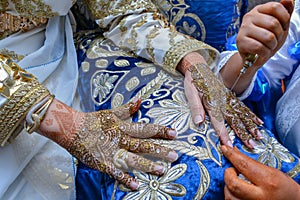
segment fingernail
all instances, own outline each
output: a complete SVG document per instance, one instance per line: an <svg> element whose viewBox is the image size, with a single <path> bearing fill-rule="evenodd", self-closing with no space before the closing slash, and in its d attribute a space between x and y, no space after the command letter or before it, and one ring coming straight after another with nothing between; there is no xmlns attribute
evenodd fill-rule
<svg viewBox="0 0 300 200"><path fill-rule="evenodd" d="M137 96L137 98L136 96L133 100L133 103L136 104L140 99L141 98Z"/></svg>
<svg viewBox="0 0 300 200"><path fill-rule="evenodd" d="M220 147L222 152L224 153L228 151L228 147L225 145L221 145Z"/></svg>
<svg viewBox="0 0 300 200"><path fill-rule="evenodd" d="M139 186L139 183L138 182L132 181L130 184L130 188L133 190L138 190Z"/></svg>
<svg viewBox="0 0 300 200"><path fill-rule="evenodd" d="M232 148L233 148L233 144L230 139L227 143L228 146Z"/></svg>
<svg viewBox="0 0 300 200"><path fill-rule="evenodd" d="M258 130L257 131L257 135L260 140L262 137L263 137L261 132Z"/></svg>
<svg viewBox="0 0 300 200"><path fill-rule="evenodd" d="M177 132L174 130L173 129L169 129L168 132L169 136L173 137L171 138L176 138L177 136Z"/></svg>
<svg viewBox="0 0 300 200"><path fill-rule="evenodd" d="M264 123L264 121L263 121L259 118L258 117L259 123L259 124L261 127Z"/></svg>
<svg viewBox="0 0 300 200"><path fill-rule="evenodd" d="M257 146L256 142L252 139L250 139L249 142L249 144L253 147Z"/></svg>
<svg viewBox="0 0 300 200"><path fill-rule="evenodd" d="M201 115L196 115L194 119L194 123L197 125L198 125L203 122L203 119Z"/></svg>
<svg viewBox="0 0 300 200"><path fill-rule="evenodd" d="M160 165L156 165L154 168L154 170L160 174L164 174L165 170L164 166Z"/></svg>
<svg viewBox="0 0 300 200"><path fill-rule="evenodd" d="M168 160L172 162L177 160L178 158L178 154L174 151L170 151L168 155L167 156Z"/></svg>

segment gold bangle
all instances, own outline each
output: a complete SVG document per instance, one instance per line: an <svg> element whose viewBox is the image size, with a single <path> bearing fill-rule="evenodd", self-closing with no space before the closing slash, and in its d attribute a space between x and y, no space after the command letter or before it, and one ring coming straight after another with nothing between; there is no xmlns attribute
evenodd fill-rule
<svg viewBox="0 0 300 200"><path fill-rule="evenodd" d="M0 54L0 87L1 101L4 102L1 106L0 111L0 145L3 146L7 143L10 142L20 133L23 128L22 122L30 108L42 99L50 95L49 91L41 85L35 77L31 74L22 69L14 62L8 57Z"/></svg>
<svg viewBox="0 0 300 200"><path fill-rule="evenodd" d="M40 124L44 118L48 109L54 98L54 95L49 95L34 105L29 111L26 116L26 120L24 122L24 126L27 132L30 134L36 130L40 125Z"/></svg>
<svg viewBox="0 0 300 200"><path fill-rule="evenodd" d="M42 85L39 84L30 91L17 102L18 101L15 100L19 98L13 98L8 101L5 105L1 107L0 124L1 122L0 128L1 128L0 132L0 136L1 146L4 146L7 142L11 142L14 138L12 136L16 137L20 132L16 133L13 133L17 130L22 131L21 127L18 127L25 118L25 117L27 113L30 109L36 102L40 101L41 98L45 98L45 96L49 95L49 91L45 89ZM24 91L19 92L15 92L18 93L12 97L19 97L20 92L22 95Z"/></svg>

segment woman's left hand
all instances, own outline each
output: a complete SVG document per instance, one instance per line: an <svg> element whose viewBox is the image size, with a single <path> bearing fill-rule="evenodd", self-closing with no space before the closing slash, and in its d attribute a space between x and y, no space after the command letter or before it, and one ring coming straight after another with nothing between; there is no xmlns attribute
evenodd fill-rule
<svg viewBox="0 0 300 200"><path fill-rule="evenodd" d="M229 146L233 146L223 120L225 119L237 135L244 143L247 147L252 148L255 144L254 139L260 139L261 134L257 126L262 124L261 120L234 95L225 86L213 73L211 69L206 64L204 60L197 60L200 55L196 53L191 53L187 58L183 60L181 64L184 65L189 66L189 70L185 70L185 79L184 81L185 93L191 109L194 123L199 124L203 122L206 111L210 118L212 124L219 135L222 143ZM202 63L200 64L193 64L195 63Z"/></svg>

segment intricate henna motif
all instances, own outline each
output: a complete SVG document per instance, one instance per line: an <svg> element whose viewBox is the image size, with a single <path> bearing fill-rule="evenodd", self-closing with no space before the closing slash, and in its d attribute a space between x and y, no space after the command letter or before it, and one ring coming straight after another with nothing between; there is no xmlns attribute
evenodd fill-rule
<svg viewBox="0 0 300 200"><path fill-rule="evenodd" d="M81 113L77 112L70 115L72 112L69 107L62 104L56 104L56 109L51 111L51 113L57 124L58 130L52 133L47 133L48 136L56 141L70 152L74 156L88 166L108 174L128 187L132 188L131 183L136 180L127 174L128 170L135 169L140 170L154 174L160 175L165 171L162 165L134 153L142 153L154 157L170 161L174 161L170 155L175 152L168 148L155 144L149 140L142 140L138 138L160 137L171 138L168 133L171 129L152 124L134 123L130 123L119 119L115 114L116 112L120 116L130 113L139 104L138 101L135 103L130 103L121 108L117 112L114 110L104 110L96 112L86 113Z"/></svg>
<svg viewBox="0 0 300 200"><path fill-rule="evenodd" d="M211 113L211 116L220 122L225 119L235 132L242 141L249 147L249 140L253 138L252 135L258 140L260 134L257 125L261 125L261 122L253 112L247 107L229 90L219 81L209 68L205 64L201 63L201 64L192 65L189 69L191 72L193 80L193 83L202 96L202 100L207 111ZM248 131L251 133L249 135Z"/></svg>

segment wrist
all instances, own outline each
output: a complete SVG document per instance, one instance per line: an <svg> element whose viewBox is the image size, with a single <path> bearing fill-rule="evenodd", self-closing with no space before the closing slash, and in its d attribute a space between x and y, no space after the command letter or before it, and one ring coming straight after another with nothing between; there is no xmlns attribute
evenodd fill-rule
<svg viewBox="0 0 300 200"><path fill-rule="evenodd" d="M40 134L48 138L57 143L64 148L68 148L68 147L76 135L79 131L81 123L83 119L84 113L77 111L56 99L54 99L50 105L45 115L44 119L41 123L37 131Z"/></svg>
<svg viewBox="0 0 300 200"><path fill-rule="evenodd" d="M183 58L180 62L177 67L177 70L183 74L184 76L187 71L188 71L191 66L197 63L206 63L205 59L198 53L196 52L192 52L190 53L183 57Z"/></svg>

